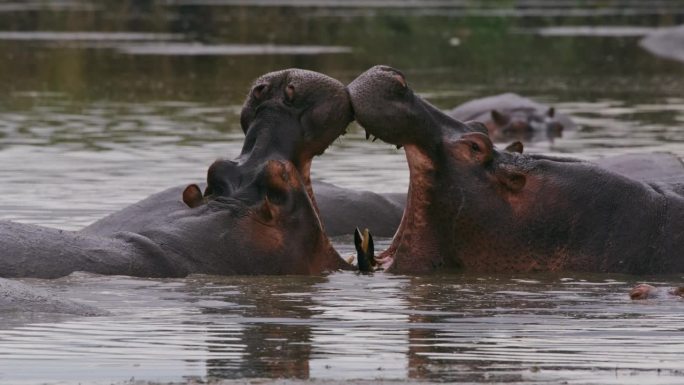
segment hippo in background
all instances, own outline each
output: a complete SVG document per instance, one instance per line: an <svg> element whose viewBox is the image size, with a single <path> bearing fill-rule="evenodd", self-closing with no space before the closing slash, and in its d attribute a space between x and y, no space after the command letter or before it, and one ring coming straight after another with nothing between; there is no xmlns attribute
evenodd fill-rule
<svg viewBox="0 0 684 385"><path fill-rule="evenodd" d="M556 112L554 107L550 107L513 93L506 93L472 100L462 104L447 112L450 117L460 121L477 121L483 123L487 128L490 138L496 142L512 140L532 141L539 140L551 140L561 137L564 130L573 129L577 126L569 116Z"/></svg>
<svg viewBox="0 0 684 385"><path fill-rule="evenodd" d="M684 195L684 183L642 182L601 168L595 164L570 158L523 154L521 143L510 151L495 149L482 123L463 123L453 119L414 94L400 71L384 66L376 66L361 75L348 86L357 121L371 134L388 143L404 147L411 173L406 208L398 231L388 249L376 259L380 267L395 273L426 273L440 269L486 273L502 272L571 271L649 274L684 272Z"/></svg>
<svg viewBox="0 0 684 385"><path fill-rule="evenodd" d="M235 161L217 160L207 171L207 185L203 194L197 185L188 185L171 205L153 213L142 213L122 229L104 228L72 232L5 221L0 222L0 276L51 278L61 277L75 271L148 277L180 277L195 273L231 275L236 274L319 274L325 271L351 268L333 248L322 227L313 196L309 176L309 169L312 157L323 152L333 140L341 134L352 120L351 105L345 87L336 80L315 72L293 69L267 74L257 80L245 103L241 121L247 135L242 153Z"/></svg>

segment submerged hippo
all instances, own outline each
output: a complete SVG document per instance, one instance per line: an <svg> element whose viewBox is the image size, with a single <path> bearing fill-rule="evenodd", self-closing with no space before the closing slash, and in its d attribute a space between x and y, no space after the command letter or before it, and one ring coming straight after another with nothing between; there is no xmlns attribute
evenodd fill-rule
<svg viewBox="0 0 684 385"><path fill-rule="evenodd" d="M181 277L193 273L216 274L317 274L325 271L349 267L334 250L324 233L305 187L294 165L287 161L271 160L259 167L259 172L230 197L217 197L196 208L182 208L156 220L138 232L120 232L108 237L91 235L5 221L0 222L0 275L4 277L27 277L54 278L64 276L78 270L101 274L115 274L146 277Z"/></svg>
<svg viewBox="0 0 684 385"><path fill-rule="evenodd" d="M107 311L101 310L86 304L60 298L54 293L18 281L0 278L0 315L6 316L10 313L22 314L29 313L49 313L66 314L84 316L93 316L108 315Z"/></svg>
<svg viewBox="0 0 684 385"><path fill-rule="evenodd" d="M207 174L207 186L203 194L197 185L189 185L182 193L182 199L150 216L146 214L132 219L126 227L114 230L114 226L71 232L9 222L0 222L0 276L54 278L79 270L97 273L157 277L184 276L191 273L224 274L316 274L324 271L350 267L337 254L323 231L311 190L309 169L312 157L323 152L328 145L343 132L352 119L351 106L344 85L319 73L294 69L267 74L257 80L245 103L241 121L246 137L242 153L235 161L219 160L211 166Z"/></svg>
<svg viewBox="0 0 684 385"><path fill-rule="evenodd" d="M570 129L575 127L574 122L568 116L556 112L554 107L549 107L513 93L506 93L477 99L464 103L449 111L448 115L459 121L477 121L483 123L487 128L490 138L495 141L512 140L518 140L553 139L562 136L563 129Z"/></svg>
<svg viewBox="0 0 684 385"><path fill-rule="evenodd" d="M390 271L405 273L425 273L440 267L479 272L583 271L643 274L684 271L684 259L681 254L684 246L684 184L645 183L602 169L594 164L573 159L534 155L495 149L482 124L464 124L449 117L417 96L409 89L401 72L385 66L377 66L362 74L348 86L357 120L369 133L389 143L404 146L410 171L410 183L406 207L400 227L389 249L379 256L379 264ZM522 152L522 144L513 148Z"/></svg>
<svg viewBox="0 0 684 385"><path fill-rule="evenodd" d="M684 297L684 287L658 288L654 286L647 284L640 284L631 289L629 295L632 300L642 300L654 298L671 296L674 297Z"/></svg>

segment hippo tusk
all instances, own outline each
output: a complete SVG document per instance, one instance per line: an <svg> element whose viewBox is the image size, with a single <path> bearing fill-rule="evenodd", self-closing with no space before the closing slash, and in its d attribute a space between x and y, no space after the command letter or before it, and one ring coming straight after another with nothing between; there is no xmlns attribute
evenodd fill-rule
<svg viewBox="0 0 684 385"><path fill-rule="evenodd" d="M357 264L360 272L372 272L376 264L374 256L374 246L372 236L367 228L364 230L363 235L357 227L354 234L354 241L357 252Z"/></svg>

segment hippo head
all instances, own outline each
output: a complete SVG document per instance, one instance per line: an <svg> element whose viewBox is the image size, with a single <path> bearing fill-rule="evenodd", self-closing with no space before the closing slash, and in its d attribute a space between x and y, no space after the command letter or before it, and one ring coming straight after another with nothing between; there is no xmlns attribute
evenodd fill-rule
<svg viewBox="0 0 684 385"><path fill-rule="evenodd" d="M386 66L376 66L362 74L348 86L357 121L372 135L392 144L404 146L409 167L410 177L406 208L400 225L389 249L379 256L378 261L383 267L402 272L425 272L448 263L457 266L459 262L452 260L445 260L443 250L448 249L449 237L443 236L445 223L459 210L458 198L453 201L462 187L460 177L452 171L454 157L461 156L465 162L479 161L487 163L492 152L485 150L491 147L486 128L482 123L474 122L462 123L451 118L413 93L408 87L404 76L398 71ZM460 139L463 135L477 135L467 142L472 147L464 148ZM464 155L473 155L467 161Z"/></svg>
<svg viewBox="0 0 684 385"><path fill-rule="evenodd" d="M230 274L317 274L324 271L348 267L332 246L324 232L320 221L298 172L291 162L283 160L270 160L261 164L258 169L240 188L229 196L222 195L195 205L192 200L203 199L196 186L188 186L184 195L187 205L191 206L195 225L192 230L203 233L205 241L202 247L206 255L214 255L209 271Z"/></svg>
<svg viewBox="0 0 684 385"><path fill-rule="evenodd" d="M316 210L317 209L310 180L310 169L313 156L321 154L339 136L344 133L353 116L349 96L343 84L338 81L320 73L297 69L289 69L266 74L256 80L243 106L241 114L241 125L246 136L240 156L235 160L218 160L210 167L207 180L208 186L204 194L208 199L221 195L229 195L241 186L261 163L269 159L280 159L290 161L299 172Z"/></svg>
<svg viewBox="0 0 684 385"><path fill-rule="evenodd" d="M262 157L276 153L294 163L297 167L310 161L313 156L322 154L327 147L338 137L345 132L347 126L354 119L348 95L343 84L332 78L316 72L298 69L287 69L263 75L256 80L243 106L240 119L242 128L246 136L245 144L242 151L243 155L256 151L261 152L257 156ZM264 155L261 151L269 152Z"/></svg>
<svg viewBox="0 0 684 385"><path fill-rule="evenodd" d="M507 111L491 110L491 120L486 121L486 125L491 135L496 138L505 139L515 139L528 140L532 138L535 133L544 133L547 138L551 140L562 136L564 126L559 120L555 118L555 108L551 107L545 112L541 112L534 108L518 108Z"/></svg>
<svg viewBox="0 0 684 385"><path fill-rule="evenodd" d="M410 89L404 76L400 71L387 66L380 65L371 68L356 78L348 87L351 96L351 100L357 122L365 128L366 132L386 142L401 146L414 144L426 147L432 146L441 141L443 136L459 135L465 132L484 130L484 127L473 128L450 117L417 95Z"/></svg>

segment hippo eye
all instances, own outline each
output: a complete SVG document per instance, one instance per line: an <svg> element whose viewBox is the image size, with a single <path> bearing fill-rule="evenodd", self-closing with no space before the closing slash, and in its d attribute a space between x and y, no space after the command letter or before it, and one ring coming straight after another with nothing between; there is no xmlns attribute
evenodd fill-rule
<svg viewBox="0 0 684 385"><path fill-rule="evenodd" d="M295 92L295 87L291 84L289 84L286 88L285 92L288 100L291 101L293 100Z"/></svg>
<svg viewBox="0 0 684 385"><path fill-rule="evenodd" d="M471 142L471 149L476 152L480 152L480 148L478 144L474 142Z"/></svg>

